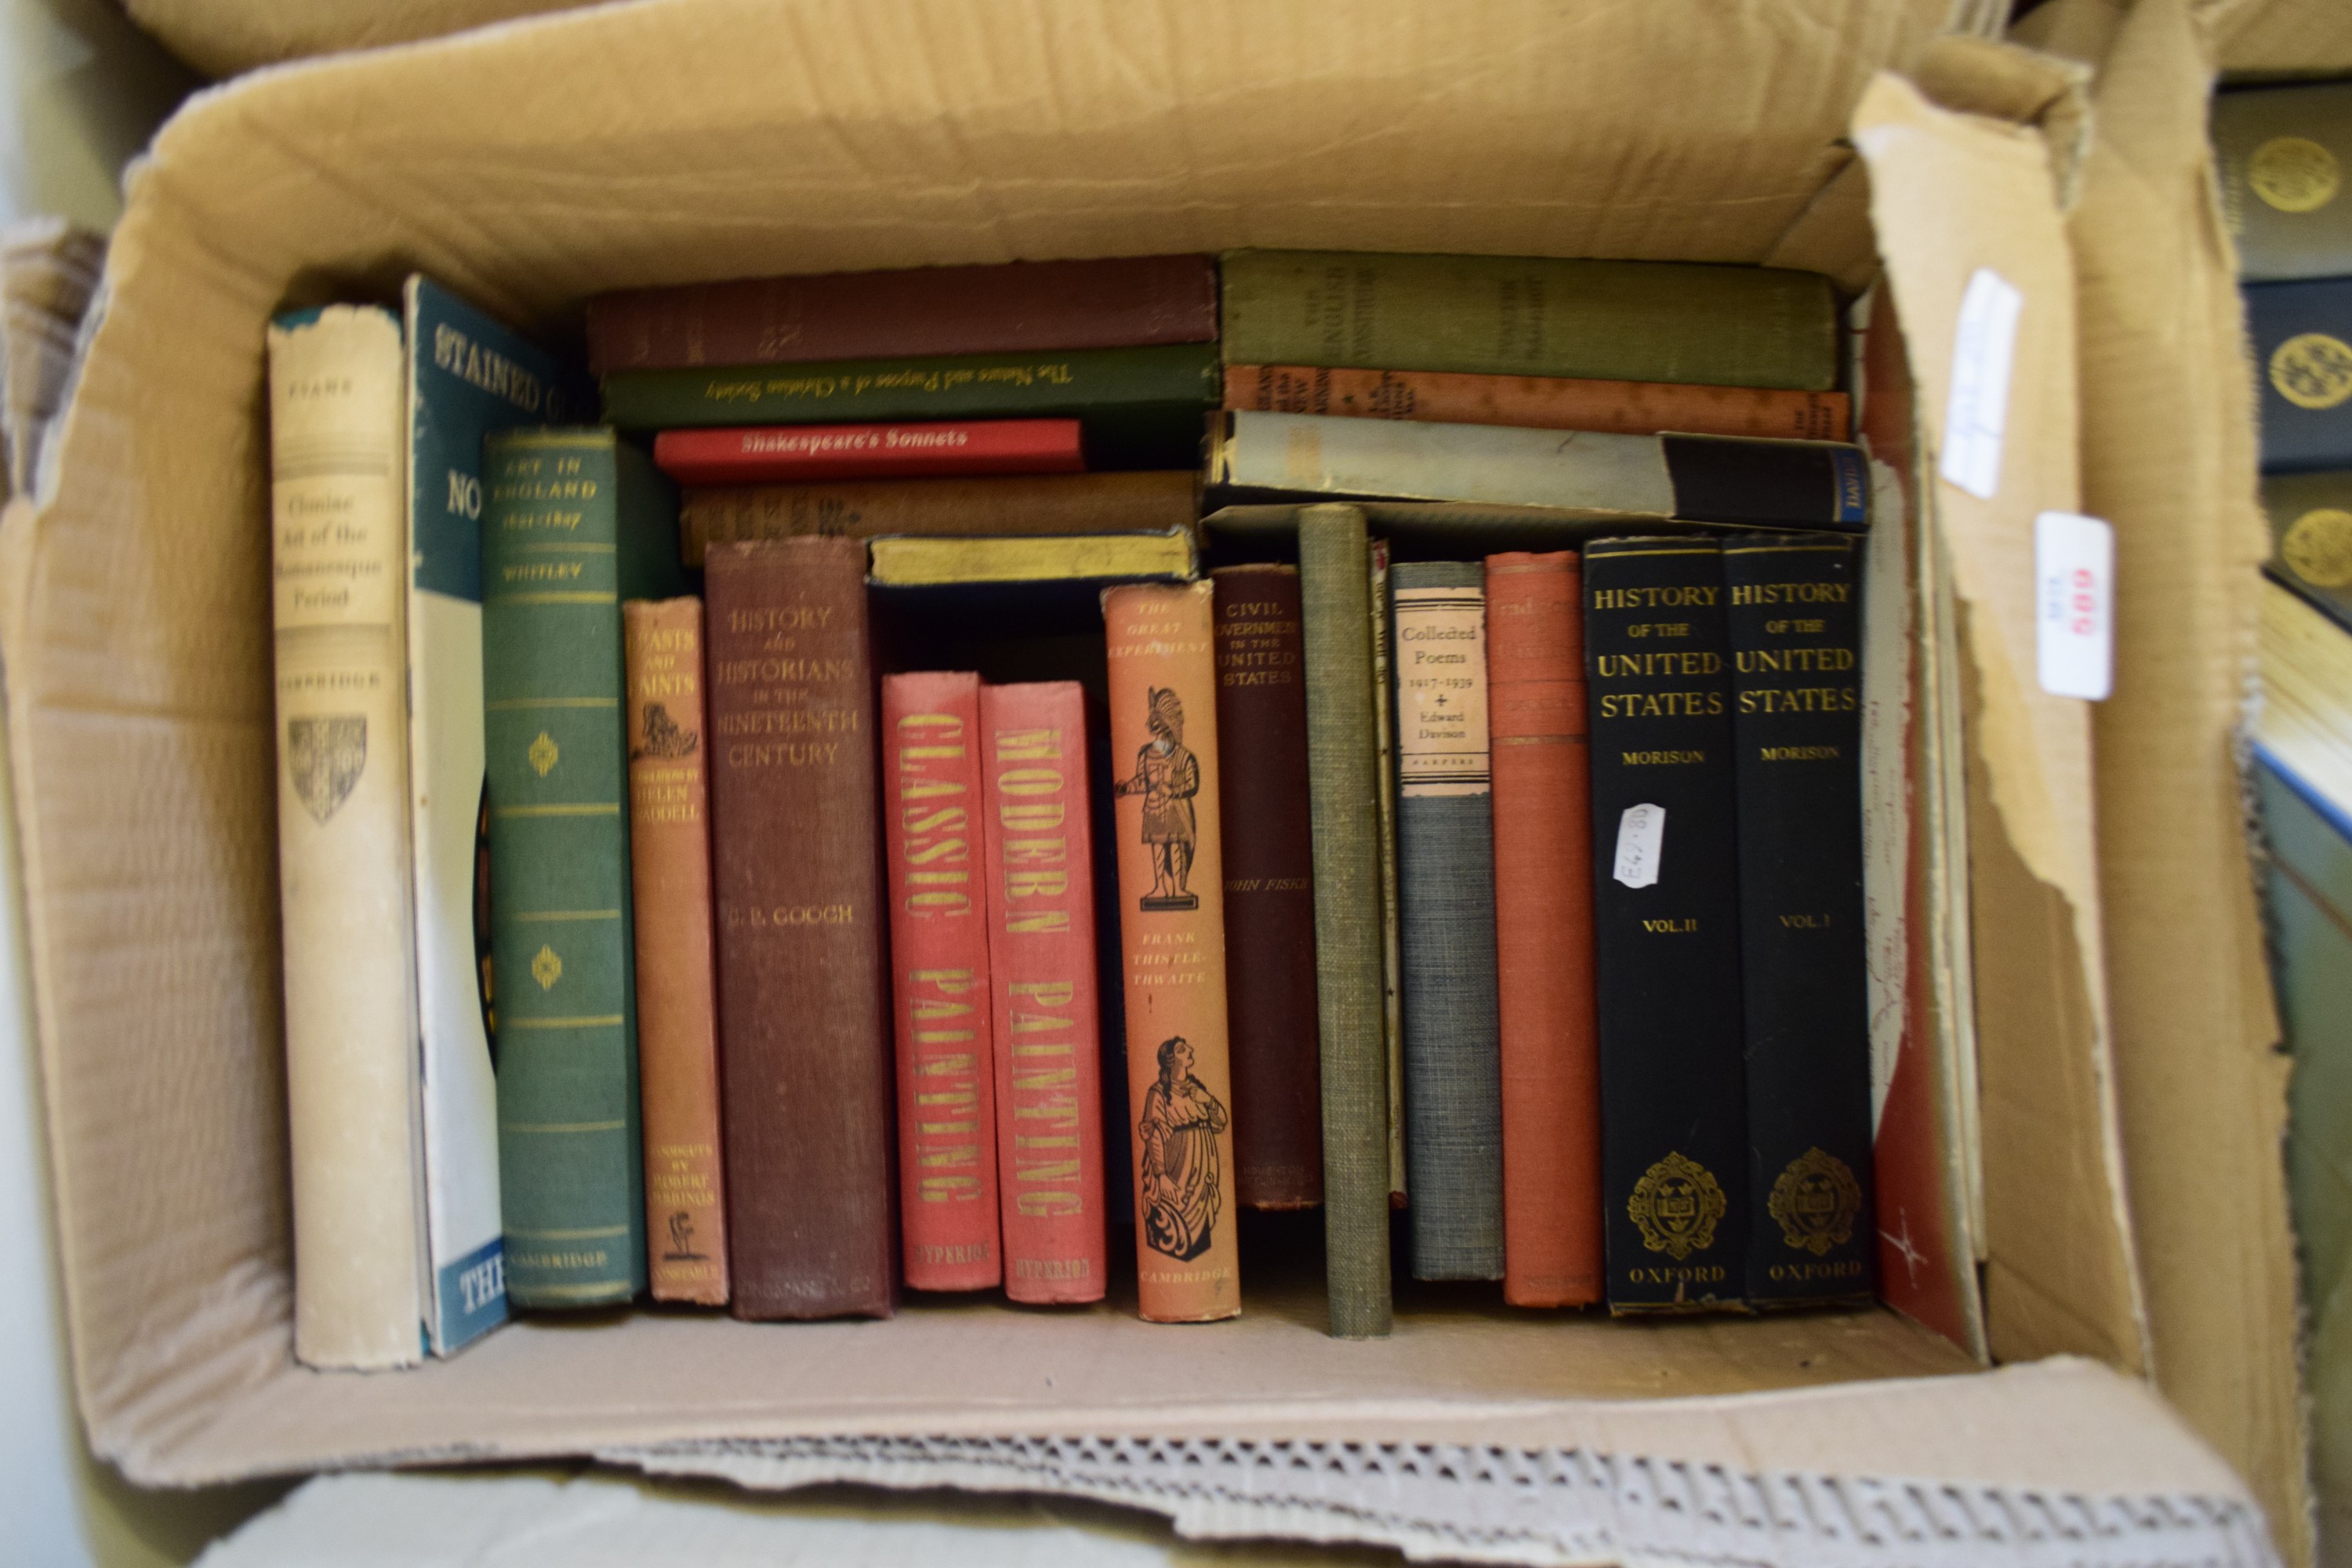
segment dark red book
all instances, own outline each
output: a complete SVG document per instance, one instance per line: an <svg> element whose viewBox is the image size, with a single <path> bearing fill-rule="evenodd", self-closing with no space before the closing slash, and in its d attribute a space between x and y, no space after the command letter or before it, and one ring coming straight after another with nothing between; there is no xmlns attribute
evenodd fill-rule
<svg viewBox="0 0 2352 1568"><path fill-rule="evenodd" d="M887 853L891 971L898 1049L899 1174L905 1280L913 1289L982 1289L1000 1283L995 1081L978 677L966 671L891 675L882 681L884 834Z"/></svg>
<svg viewBox="0 0 2352 1568"><path fill-rule="evenodd" d="M986 687L980 695L985 796L999 1161L1006 1294L1014 1301L1045 1304L1091 1302L1105 1294L1108 1260L1102 1086L1084 700L1081 686L1067 681Z"/></svg>
<svg viewBox="0 0 2352 1568"><path fill-rule="evenodd" d="M1318 1205L1323 1195L1318 1006L1307 725L1297 568L1250 563L1213 572L1217 722L1224 764L1223 835L1230 1048L1234 1089L1233 1122L1239 1203L1250 1208L1293 1209Z"/></svg>
<svg viewBox="0 0 2352 1568"><path fill-rule="evenodd" d="M593 373L890 357L1106 348L1213 342L1218 334L1214 261L1207 256L1184 255L949 267L733 280L622 291L591 300L586 318Z"/></svg>
<svg viewBox="0 0 2352 1568"><path fill-rule="evenodd" d="M734 1314L754 1320L889 1315L893 1305L891 1076L874 689L869 660L863 544L845 538L799 538L716 546L706 556L708 682L723 1119Z"/></svg>
<svg viewBox="0 0 2352 1568"><path fill-rule="evenodd" d="M1079 472L1084 468L1079 420L1049 418L663 430L655 437L656 464L682 485L715 486L868 479L957 477Z"/></svg>

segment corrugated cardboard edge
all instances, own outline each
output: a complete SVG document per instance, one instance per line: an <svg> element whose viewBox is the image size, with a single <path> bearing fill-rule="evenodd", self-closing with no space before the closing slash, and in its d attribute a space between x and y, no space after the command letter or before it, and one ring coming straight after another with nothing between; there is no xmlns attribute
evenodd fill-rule
<svg viewBox="0 0 2352 1568"><path fill-rule="evenodd" d="M222 4L215 0L125 0L131 19L186 63L216 79L304 57L417 41L529 15L582 7L596 0L301 0L296 4Z"/></svg>
<svg viewBox="0 0 2352 1568"><path fill-rule="evenodd" d="M2098 83L2096 132L2071 228L2080 275L2084 507L2116 525L2118 585L2115 694L2095 711L2100 849L2116 1053L2130 1188L2158 1387L2255 1486L2290 1560L2305 1563L2314 1550L2298 1373L2294 1247L2281 1157L2289 1060L2280 1052L2232 746L2252 678L2256 606L2269 537L2258 500L2252 387L2231 249L2221 215L2205 124L2212 67L2185 0L2137 0L2104 57ZM2331 7L2352 42L2352 5Z"/></svg>
<svg viewBox="0 0 2352 1568"><path fill-rule="evenodd" d="M2042 693L2035 680L2032 535L2040 510L2076 510L2074 280L2049 146L2039 131L1938 108L1908 82L1882 73L1855 110L1853 140L1872 169L1872 207L1911 356L1921 412L1920 473L1936 474L1950 393L1958 305L1976 271L1990 267L2023 295L1999 482L1990 500L1936 477L1926 516L1949 563L1962 607L1970 701L1972 869L1987 1194L1987 1292L1993 1352L2006 1361L2071 1351L2137 1371L2147 1364L2147 1332L2126 1198L2101 947L2087 704ZM2066 1124L2098 1127L2097 1141L2068 1144L2046 1131L2052 1106L2064 1107Z"/></svg>

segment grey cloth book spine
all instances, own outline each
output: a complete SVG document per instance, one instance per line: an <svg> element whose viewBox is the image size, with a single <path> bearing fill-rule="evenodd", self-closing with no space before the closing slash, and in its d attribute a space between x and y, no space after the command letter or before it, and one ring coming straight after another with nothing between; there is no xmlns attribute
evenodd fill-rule
<svg viewBox="0 0 2352 1568"><path fill-rule="evenodd" d="M1368 551L1364 515L1358 507L1306 507L1299 513L1301 633L1306 690L1320 1055L1327 1268L1330 1333L1342 1338L1384 1337L1391 1330L1387 1062L1383 1022L1381 906L1376 793L1375 692L1370 637Z"/></svg>
<svg viewBox="0 0 2352 1568"><path fill-rule="evenodd" d="M1413 1277L1426 1279L1495 1279L1503 1275L1499 1026L1482 563L1400 563L1391 571L1399 799L1397 815L1402 955L1406 1136Z"/></svg>

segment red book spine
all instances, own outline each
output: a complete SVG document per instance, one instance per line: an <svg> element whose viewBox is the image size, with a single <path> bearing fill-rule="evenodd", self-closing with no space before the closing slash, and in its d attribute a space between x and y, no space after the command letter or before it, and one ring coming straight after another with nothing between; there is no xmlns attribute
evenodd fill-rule
<svg viewBox="0 0 2352 1568"><path fill-rule="evenodd" d="M1092 1302L1105 1294L1108 1257L1100 1049L1083 693L1075 681L985 688L979 698L984 763L993 1027L997 1040L996 1103L1006 1293L1013 1301L1044 1304Z"/></svg>
<svg viewBox="0 0 2352 1568"><path fill-rule="evenodd" d="M1575 554L1509 552L1486 558L1488 664L1500 1040L1506 1300L1520 1307L1570 1306L1599 1301L1604 1287L1601 1205L1600 1082L1595 1006L1589 752L1579 562Z"/></svg>
<svg viewBox="0 0 2352 1568"><path fill-rule="evenodd" d="M656 435L654 454L656 465L681 484L710 486L854 479L1079 472L1084 468L1079 420L1045 418L665 430Z"/></svg>
<svg viewBox="0 0 2352 1568"><path fill-rule="evenodd" d="M972 673L895 674L882 681L883 775L898 1074L902 1250L906 1284L928 1291L979 1289L998 1285L1003 1273L999 1245L994 1040L991 1016L989 916L982 854L980 688Z"/></svg>

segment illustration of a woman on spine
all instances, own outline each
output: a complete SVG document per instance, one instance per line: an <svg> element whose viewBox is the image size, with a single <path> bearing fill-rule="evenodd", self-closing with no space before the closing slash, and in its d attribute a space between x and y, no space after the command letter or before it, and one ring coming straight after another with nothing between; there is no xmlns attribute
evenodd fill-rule
<svg viewBox="0 0 2352 1568"><path fill-rule="evenodd" d="M1144 1237L1153 1248L1182 1262L1196 1258L1208 1249L1222 1204L1221 1172L1216 1138L1229 1124L1225 1108L1192 1073L1193 1051L1180 1035L1167 1039L1158 1048L1159 1079L1147 1092L1139 1126Z"/></svg>
<svg viewBox="0 0 2352 1568"><path fill-rule="evenodd" d="M1182 745L1183 710L1172 689L1150 689L1147 723L1151 737L1139 751L1133 775L1114 784L1116 795L1143 795L1141 837L1152 854L1153 888L1139 900L1144 911L1197 909L1199 899L1186 889L1197 843L1193 797L1200 792L1200 767L1192 752Z"/></svg>

